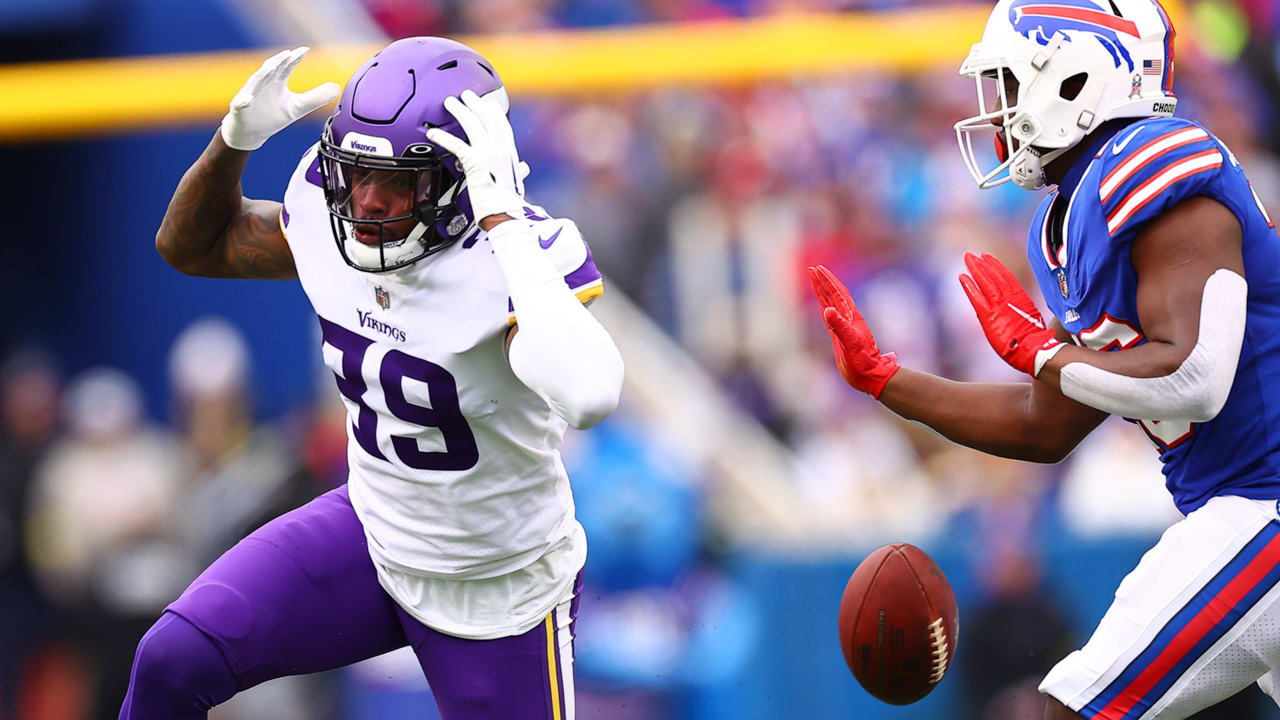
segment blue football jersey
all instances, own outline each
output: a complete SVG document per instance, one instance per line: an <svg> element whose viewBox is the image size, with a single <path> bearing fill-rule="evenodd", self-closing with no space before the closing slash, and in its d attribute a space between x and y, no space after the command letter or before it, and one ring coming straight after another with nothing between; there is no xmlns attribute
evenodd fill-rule
<svg viewBox="0 0 1280 720"><path fill-rule="evenodd" d="M1245 336L1235 378L1225 406L1213 420L1201 424L1175 419L1132 419L1144 429L1160 451L1167 486L1181 512L1188 513L1218 494L1263 499L1280 498L1280 238L1235 158L1223 144L1200 125L1180 118L1151 118L1126 125L1080 159L1059 188L1049 193L1038 209L1028 236L1028 257L1048 307L1079 344L1099 351L1131 348L1146 341L1137 310L1137 277L1130 258L1131 245L1147 223L1185 199L1202 195L1216 200L1234 212L1243 228L1243 265L1249 287Z"/></svg>

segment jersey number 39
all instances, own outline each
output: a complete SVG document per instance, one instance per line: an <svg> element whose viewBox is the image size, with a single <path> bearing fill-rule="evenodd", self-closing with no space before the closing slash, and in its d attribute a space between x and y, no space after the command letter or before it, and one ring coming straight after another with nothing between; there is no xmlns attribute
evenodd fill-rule
<svg viewBox="0 0 1280 720"><path fill-rule="evenodd" d="M478 451L474 436L460 408L456 383L452 375L443 367L394 349L385 353L377 373L377 381L382 389L387 409L392 416L410 425L438 430L445 446L444 451L423 451L419 446L418 437L390 434L390 442L396 456L407 467L421 470L458 471L472 468L478 462ZM353 434L360 447L368 454L381 460L388 460L378 444L378 415L363 399L369 387L362 370L366 353L373 341L320 317L323 342L341 352L340 371L334 371L339 392L359 409L352 427ZM430 406L419 405L409 401L404 392L404 382L407 378L426 385Z"/></svg>

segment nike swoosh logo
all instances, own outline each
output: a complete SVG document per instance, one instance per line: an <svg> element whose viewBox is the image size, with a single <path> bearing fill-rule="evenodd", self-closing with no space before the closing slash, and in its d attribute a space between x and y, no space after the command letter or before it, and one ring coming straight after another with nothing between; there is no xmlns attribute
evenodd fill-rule
<svg viewBox="0 0 1280 720"><path fill-rule="evenodd" d="M538 243L542 249L548 249L556 240L560 234L563 228L559 228L550 238L543 240L541 236L538 237Z"/></svg>
<svg viewBox="0 0 1280 720"><path fill-rule="evenodd" d="M1041 320L1025 312L1011 303L1007 303L1008 307L1038 328L1043 329L1046 327Z"/></svg>
<svg viewBox="0 0 1280 720"><path fill-rule="evenodd" d="M1142 131L1142 127L1133 132L1113 147L1113 155L1119 155L1127 145L1136 135Z"/></svg>

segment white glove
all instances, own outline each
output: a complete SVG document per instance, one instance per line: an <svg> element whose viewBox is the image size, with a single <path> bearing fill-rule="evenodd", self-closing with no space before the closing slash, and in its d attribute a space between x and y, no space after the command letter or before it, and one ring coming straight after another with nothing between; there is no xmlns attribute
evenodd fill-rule
<svg viewBox="0 0 1280 720"><path fill-rule="evenodd" d="M328 82L302 93L294 93L288 89L287 82L294 69L310 48L305 46L281 52L267 59L249 78L230 103L230 110L223 118L220 130L225 144L233 149L251 151L260 148L269 137L300 118L333 101L338 95L339 87L336 83Z"/></svg>
<svg viewBox="0 0 1280 720"><path fill-rule="evenodd" d="M496 99L479 97L473 90L464 90L460 99L451 97L445 99L444 106L458 121L470 144L442 129L432 127L426 134L429 140L457 157L465 174L474 217L478 220L494 215L505 214L513 218L523 218L524 198L523 178L528 175L528 166L519 160L512 129L504 111Z"/></svg>

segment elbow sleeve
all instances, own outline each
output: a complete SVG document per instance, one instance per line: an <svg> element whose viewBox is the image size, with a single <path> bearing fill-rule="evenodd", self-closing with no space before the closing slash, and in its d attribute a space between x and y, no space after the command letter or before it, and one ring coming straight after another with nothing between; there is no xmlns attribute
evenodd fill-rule
<svg viewBox="0 0 1280 720"><path fill-rule="evenodd" d="M508 361L513 372L526 386L541 397L559 415L574 427L587 428L606 418L617 407L623 380L623 361L615 344L605 328L578 299L539 248L535 235L524 224L509 221L495 227L488 235L507 281L519 328L508 349Z"/></svg>
<svg viewBox="0 0 1280 720"><path fill-rule="evenodd" d="M1244 278L1228 269L1219 269L1210 276L1203 291L1197 342L1188 356L1171 374L1152 378L1136 378L1112 372L1081 362L1068 363L1060 371L1062 394L1084 404L1124 417L1150 419L1181 419L1204 423L1216 417L1229 397L1243 343L1247 310L1248 287Z"/></svg>
<svg viewBox="0 0 1280 720"><path fill-rule="evenodd" d="M546 401L555 412L576 428L585 429L598 423L616 409L620 395L624 371L623 361L610 336L589 311L575 301L576 311L555 327L555 332L532 331L523 324L512 341L508 354L509 363L514 373L523 383Z"/></svg>

